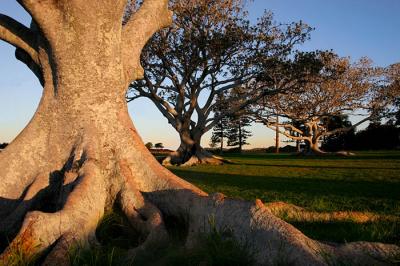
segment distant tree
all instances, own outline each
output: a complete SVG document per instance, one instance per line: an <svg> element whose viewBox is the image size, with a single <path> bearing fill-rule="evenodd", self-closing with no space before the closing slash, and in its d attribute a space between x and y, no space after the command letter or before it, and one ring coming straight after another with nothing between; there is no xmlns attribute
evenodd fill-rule
<svg viewBox="0 0 400 266"><path fill-rule="evenodd" d="M400 62L395 64L391 65L386 68L384 74L385 75L386 87L390 90L391 96L393 100L392 104L388 106L382 113L384 114L384 118L388 119L388 123L393 125L400 126Z"/></svg>
<svg viewBox="0 0 400 266"><path fill-rule="evenodd" d="M323 64L323 68L303 88L302 93L282 94L271 97L263 104L261 109L257 109L254 113L258 120L274 130L279 126L281 134L293 140L305 141L309 148L309 152L316 154L325 154L318 148L322 138L352 130L363 123L374 118L376 112L388 104L388 90L380 86L379 81L381 71L371 67L371 63L368 59L364 58L355 64L351 64L349 58L341 58L330 52L319 52L318 56ZM367 115L362 119L353 125L346 127L338 128L331 130L327 127L326 121L336 116L353 112L359 110L363 110ZM280 123L274 123L273 117L277 115L287 119ZM293 124L294 120L298 125ZM268 108L272 106L275 108Z"/></svg>
<svg viewBox="0 0 400 266"><path fill-rule="evenodd" d="M0 149L5 149L8 145L8 143L1 143L0 145Z"/></svg>
<svg viewBox="0 0 400 266"><path fill-rule="evenodd" d="M151 142L147 142L145 145L149 150L153 148L153 143Z"/></svg>
<svg viewBox="0 0 400 266"><path fill-rule="evenodd" d="M157 143L153 146L157 149L163 149L164 147L165 146L161 143Z"/></svg>
<svg viewBox="0 0 400 266"><path fill-rule="evenodd" d="M296 23L285 25L275 23L271 13L267 13L258 21L257 25L251 26L245 15L243 1L239 0L222 1L208 0L197 1L179 0L172 0L172 5L175 14L173 26L155 35L145 48L141 60L145 70L144 80L133 82L128 97L128 102L143 96L150 99L179 134L181 143L178 149L164 160L163 164L191 165L203 163L220 164L220 160L216 158L201 147L201 137L216 125L222 116L233 114L245 105L255 101L264 95L273 93L275 89L254 82L259 77L260 71L266 69L260 64L269 60L275 61L282 57L289 57L295 45L301 43L307 39L311 28L302 23ZM246 100L226 111L230 114L213 115L217 95L227 92L236 87L250 82L254 81L248 89Z"/></svg>
<svg viewBox="0 0 400 266"><path fill-rule="evenodd" d="M222 94L217 96L216 104L215 106L214 115L219 117L219 121L217 123L213 128L210 145L215 148L219 143L220 147L220 153L222 153L225 139L228 137L229 117L226 115L222 115L226 113L226 109L228 108L225 96L226 95Z"/></svg>
<svg viewBox="0 0 400 266"><path fill-rule="evenodd" d="M359 150L385 150L400 149L400 129L394 125L370 124L367 128L361 131L357 132L356 137L355 135L354 149Z"/></svg>
<svg viewBox="0 0 400 266"><path fill-rule="evenodd" d="M395 107L396 109L394 115L394 122L395 120L394 124L398 126L400 126L400 97L398 97L395 102Z"/></svg>
<svg viewBox="0 0 400 266"><path fill-rule="evenodd" d="M260 57L260 64L264 70L258 75L258 80L267 86L275 89L275 91L282 92L276 94L270 99L271 94L252 105L254 111L264 119L266 119L264 111L266 107L269 110L276 110L273 112L268 111L268 120L270 125L275 124L279 124L279 120L283 118L277 111L279 109L279 105L275 107L275 104L279 103L279 97L286 94L301 93L305 91L304 87L316 82L318 79L318 74L323 71L324 65L321 55L327 52L315 51L317 52L297 52L291 57L275 59L263 57ZM275 151L279 152L280 132L280 127L271 128L275 131L276 139ZM300 150L301 139L295 139L298 150ZM288 129L294 136L298 136L298 132ZM292 122L297 121L291 118ZM258 117L256 120L261 121Z"/></svg>
<svg viewBox="0 0 400 266"><path fill-rule="evenodd" d="M252 121L248 116L244 115L236 114L238 115L232 116L229 119L229 128L227 134L228 142L227 140L227 145L230 146L238 147L239 152L242 152L242 149L244 145L248 145L247 139L252 136L252 135L251 131L247 130L246 128L250 126Z"/></svg>
<svg viewBox="0 0 400 266"><path fill-rule="evenodd" d="M251 131L245 129L250 126L252 121L248 114L249 110L247 106L238 111L233 115L226 116L227 122L227 145L229 146L238 147L238 151L241 152L244 145L248 145L247 139L252 135ZM229 94L227 98L226 109L235 108L231 105L240 104L242 100L246 98L247 91L246 87L241 86L233 89Z"/></svg>

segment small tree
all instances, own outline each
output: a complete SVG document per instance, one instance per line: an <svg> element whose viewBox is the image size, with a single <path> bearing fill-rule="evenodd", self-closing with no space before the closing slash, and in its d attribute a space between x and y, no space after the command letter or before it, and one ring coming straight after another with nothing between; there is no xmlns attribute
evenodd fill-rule
<svg viewBox="0 0 400 266"><path fill-rule="evenodd" d="M0 149L5 149L8 145L8 143L1 143L0 145Z"/></svg>
<svg viewBox="0 0 400 266"><path fill-rule="evenodd" d="M164 147L165 146L161 143L156 143L154 147L157 149L163 149Z"/></svg>
<svg viewBox="0 0 400 266"><path fill-rule="evenodd" d="M237 112L226 117L228 121L227 140L227 146L237 146L239 151L242 152L243 145L248 145L247 140L252 134L245 128L250 126L252 121L248 115L249 110L248 106L243 106L241 110ZM242 101L246 101L247 93L247 89L245 86L241 86L235 88L231 90L227 98L226 104L226 108L235 108L235 105L241 105Z"/></svg>
<svg viewBox="0 0 400 266"><path fill-rule="evenodd" d="M227 136L228 142L227 140L227 145L229 146L238 147L239 152L242 152L242 149L244 145L248 145L247 139L252 135L251 131L250 131L245 128L251 126L251 119L245 115L240 113L236 115L229 117L228 129Z"/></svg>
<svg viewBox="0 0 400 266"><path fill-rule="evenodd" d="M151 142L147 142L145 145L149 150L153 148L153 143Z"/></svg>
<svg viewBox="0 0 400 266"><path fill-rule="evenodd" d="M217 98L214 113L215 116L219 117L219 119L217 123L213 128L211 139L211 145L215 147L219 144L220 146L220 153L224 152L223 151L223 147L225 139L229 136L228 135L229 120L228 116L224 115L222 115L226 113L226 109L228 108L226 100L226 97L223 93L222 95L218 95Z"/></svg>

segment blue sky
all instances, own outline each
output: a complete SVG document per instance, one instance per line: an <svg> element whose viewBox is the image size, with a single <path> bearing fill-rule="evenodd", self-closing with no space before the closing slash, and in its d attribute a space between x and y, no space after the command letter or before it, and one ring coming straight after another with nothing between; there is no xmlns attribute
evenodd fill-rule
<svg viewBox="0 0 400 266"><path fill-rule="evenodd" d="M332 49L342 56L350 56L355 60L363 56L369 56L377 65L384 66L400 61L400 0L254 0L249 7L250 18L255 21L257 17L261 16L265 9L273 11L277 22L288 22L301 20L315 28L310 41L300 48L303 50ZM34 76L21 62L20 64L14 57L14 49L0 40L0 142L9 142L21 131L33 115L40 99L42 89ZM145 100L140 100L129 104L130 114L144 141L161 142L171 148L176 148L179 143L178 135L149 101ZM30 21L27 13L17 5L15 0L0 0L0 13L9 15L26 24ZM249 139L252 147L262 147L273 145L273 133L259 125L252 128L254 136ZM209 133L203 139L203 145L207 145L209 141Z"/></svg>

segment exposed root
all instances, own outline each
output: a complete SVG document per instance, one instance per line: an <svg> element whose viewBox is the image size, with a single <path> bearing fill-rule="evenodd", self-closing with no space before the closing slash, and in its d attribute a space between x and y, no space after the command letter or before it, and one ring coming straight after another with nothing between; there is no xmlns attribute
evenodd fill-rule
<svg viewBox="0 0 400 266"><path fill-rule="evenodd" d="M66 266L70 265L71 247L72 247L81 241L78 236L72 235L74 234L68 233L70 234L65 234L57 240L54 246L46 257L44 262L43 262L42 266L51 266L55 265L62 266Z"/></svg>
<svg viewBox="0 0 400 266"><path fill-rule="evenodd" d="M170 190L147 193L146 197L159 207L163 212L173 216L185 214L188 218L189 230L188 243L196 240L196 232L208 232L210 218L214 221L216 228L220 230L229 229L237 240L244 245L248 245L255 249L257 262L262 265L275 265L281 263L287 265L325 265L332 262L339 263L351 257L354 263L369 261L366 265L379 265L382 261L387 263L388 254L400 254L399 246L374 243L365 243L361 242L335 247L318 242L307 237L294 227L276 217L258 200L254 203L224 198L223 194L215 194L207 197L197 195L190 191L185 190L177 191Z"/></svg>
<svg viewBox="0 0 400 266"><path fill-rule="evenodd" d="M312 156L336 156L341 157L354 156L357 154L348 151L344 151L330 152L323 151L319 149L318 150L312 149L308 151L304 151L296 154L299 154L297 155Z"/></svg>
<svg viewBox="0 0 400 266"><path fill-rule="evenodd" d="M327 256L326 259L327 263L331 265L338 265L339 263L347 265L396 265L399 263L400 253L400 249L398 246L379 243L361 242L353 242L337 247L332 250L332 256Z"/></svg>
<svg viewBox="0 0 400 266"><path fill-rule="evenodd" d="M0 234L13 238L21 226L24 216L30 211L36 210L46 212L55 212L61 208L64 204L71 191L75 187L77 179L79 175L78 172L83 163L82 158L83 153L81 149L74 149L70 158L61 171L56 170L48 173L44 172L36 176L31 184L24 191L21 196L17 206L0 222Z"/></svg>
<svg viewBox="0 0 400 266"><path fill-rule="evenodd" d="M189 157L189 159L185 160L183 156L178 152L174 152L168 156L162 161L162 165L167 166L178 165L184 167L189 167L204 164L217 165L221 165L225 163L230 163L230 161L218 156L216 156L204 150L200 151L202 152L197 152Z"/></svg>
<svg viewBox="0 0 400 266"><path fill-rule="evenodd" d="M167 236L161 212L152 204L144 199L138 190L125 189L121 191L120 200L121 209L128 219L133 228L137 230L141 233L147 236L145 241L157 240L157 241Z"/></svg>
<svg viewBox="0 0 400 266"><path fill-rule="evenodd" d="M40 211L29 212L26 216L19 232L4 252L0 256L0 265L6 265L10 264L16 249L20 253L27 257L32 257L36 254L40 254L50 247L57 241L64 243L63 239L71 239L67 236L74 235L80 241L94 238L94 234L98 221L103 215L106 196L105 189L101 175L95 163L92 159L87 159L84 164L79 173L79 182L71 192L67 199L63 208L59 211L52 213L47 213ZM56 245L58 251L63 245Z"/></svg>
<svg viewBox="0 0 400 266"><path fill-rule="evenodd" d="M145 240L139 248L144 248L149 244L159 241L163 241L167 239L167 233L161 213L159 209L143 197L141 193L138 189L138 185L134 181L132 174L125 164L120 164L121 170L121 174L123 174L125 179L124 186L120 192L119 201L122 210L128 219L131 225L138 231L145 236Z"/></svg>
<svg viewBox="0 0 400 266"><path fill-rule="evenodd" d="M15 208L13 212L8 215L5 219L0 222L0 233L4 235L12 235L16 233L15 230L20 227L17 225L24 217L28 210L30 210L35 203L43 197L44 191L49 185L49 180L48 175L40 174L35 179L33 183L27 188L19 205Z"/></svg>

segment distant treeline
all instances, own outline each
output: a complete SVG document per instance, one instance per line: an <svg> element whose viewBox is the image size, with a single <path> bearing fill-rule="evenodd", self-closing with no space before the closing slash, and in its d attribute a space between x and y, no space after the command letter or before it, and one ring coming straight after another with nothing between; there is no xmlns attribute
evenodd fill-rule
<svg viewBox="0 0 400 266"><path fill-rule="evenodd" d="M321 146L326 151L334 152L348 150L389 150L400 149L400 128L395 125L370 124L366 129L356 132L353 130L346 133L331 136L324 139ZM259 148L244 150L244 152L254 152L258 153L260 152L275 153L275 146L271 146L267 148ZM294 145L286 145L278 150L283 153L294 153L298 151ZM236 153L241 151L237 148L225 149L224 147L223 153ZM220 153L220 148L208 148L207 150L214 153ZM299 149L305 149L306 144L301 144Z"/></svg>
<svg viewBox="0 0 400 266"><path fill-rule="evenodd" d="M353 130L348 132L344 134L336 135L330 137L324 140L322 144L322 148L327 151L352 150L387 150L400 149L400 128L394 125L370 124L366 129L356 132Z"/></svg>

